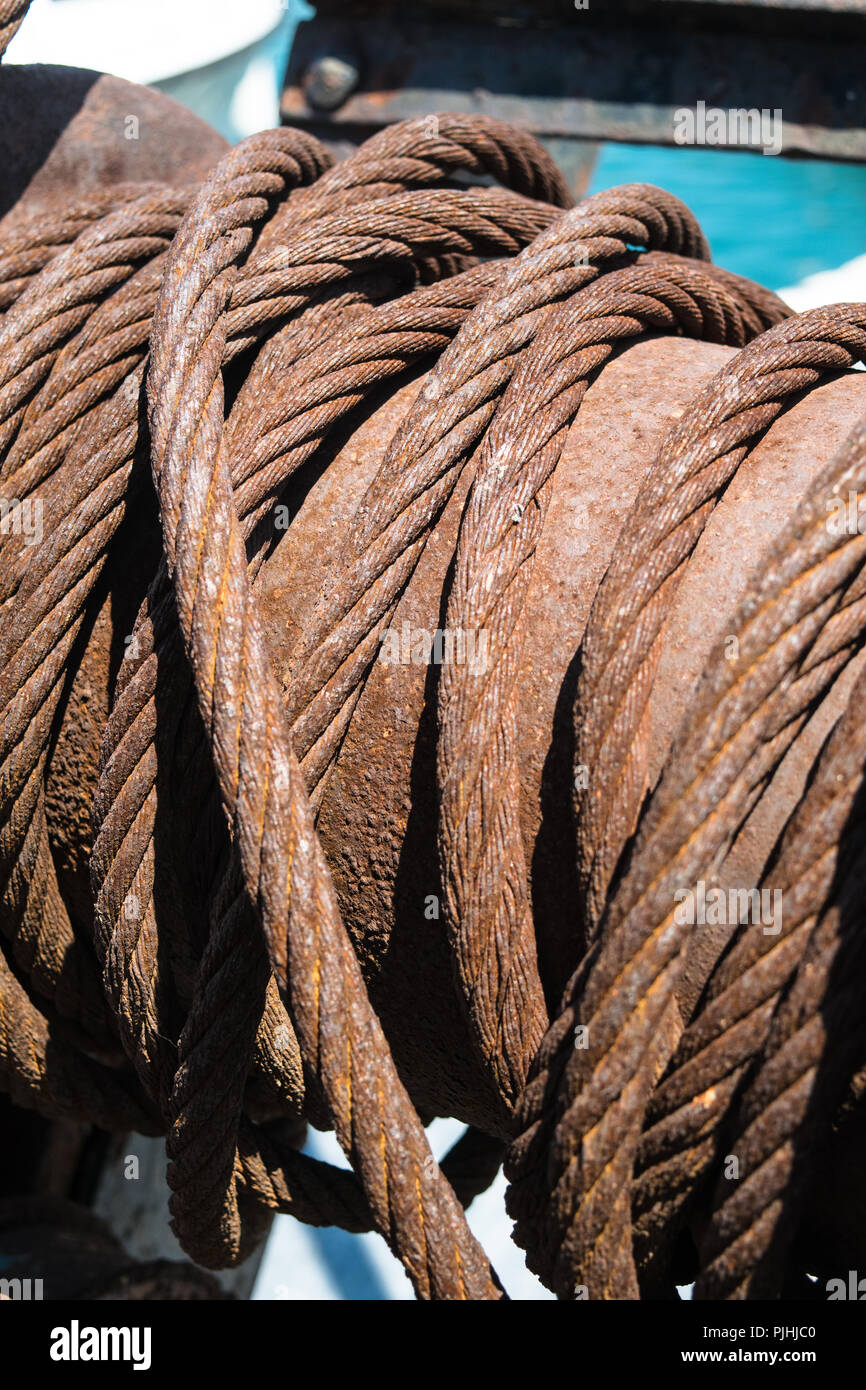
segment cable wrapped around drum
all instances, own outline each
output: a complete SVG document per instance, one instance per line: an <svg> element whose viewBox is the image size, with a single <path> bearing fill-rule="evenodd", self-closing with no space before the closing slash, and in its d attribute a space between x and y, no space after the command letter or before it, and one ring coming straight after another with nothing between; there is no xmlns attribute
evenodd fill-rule
<svg viewBox="0 0 866 1390"><path fill-rule="evenodd" d="M0 237L0 482L5 497L40 503L52 523L36 547L11 530L1 538L0 1083L17 1104L115 1129L167 1135L173 1226L187 1253L205 1267L232 1265L251 1252L273 1211L383 1234L423 1298L500 1299L504 1293L462 1210L495 1177L508 1139L509 1208L530 1265L561 1297L633 1298L669 1274L677 1236L701 1212L697 1298L779 1296L808 1166L864 1063L863 950L851 923L860 909L864 681L857 682L767 873L793 906L778 937L742 930L718 963L691 1017L681 1019L673 997L689 934L674 916L675 892L720 860L814 705L863 643L866 539L827 528L825 499L866 488L866 425L853 433L776 543L736 616L737 659L715 652L662 777L647 797L645 713L677 584L718 500L749 451L795 395L864 357L866 307L846 304L795 316L770 292L712 266L701 228L679 200L646 184L611 189L573 206L559 172L533 138L491 119L445 115L393 126L337 167L316 140L292 129L264 132L231 149L201 188L115 185ZM439 1167L371 1003L316 828L316 815L389 619L469 461L471 478L446 595L448 629L487 633L486 668L445 663L437 687L438 852L453 973L495 1125L466 1135ZM675 423L632 510L596 596L583 642L575 708L575 763L594 772L576 804L579 965L553 1017L544 1000L519 814L516 720L522 609L561 451L587 389L619 344L660 330L740 349ZM123 522L156 489L163 544L113 689L92 813L92 930L74 920L59 885L46 816L46 771L92 597ZM275 539L269 519L295 473L373 390L433 358L436 365L389 448L315 605L283 691L256 598L256 580ZM160 892L159 835L181 836L194 860L216 796L229 834L202 930ZM352 1171L333 1168L296 1151L296 1135L256 1120L256 1089L287 1116L334 1128ZM200 772L202 819L163 827L156 768L167 755ZM719 1156L733 1148L749 1162L736 1186L722 1176ZM0 42L4 48L27 6L0 4Z"/></svg>

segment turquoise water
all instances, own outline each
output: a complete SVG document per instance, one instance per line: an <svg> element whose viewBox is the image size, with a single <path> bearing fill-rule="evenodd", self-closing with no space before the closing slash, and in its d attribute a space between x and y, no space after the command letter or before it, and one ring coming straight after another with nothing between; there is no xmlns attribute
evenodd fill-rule
<svg viewBox="0 0 866 1390"><path fill-rule="evenodd" d="M817 271L833 268L866 252L866 167L805 160L791 160L743 152L605 144L600 151L589 190L593 192L624 182L649 182L670 190L687 203L697 216L710 243L715 261L727 268L776 289L792 284Z"/></svg>

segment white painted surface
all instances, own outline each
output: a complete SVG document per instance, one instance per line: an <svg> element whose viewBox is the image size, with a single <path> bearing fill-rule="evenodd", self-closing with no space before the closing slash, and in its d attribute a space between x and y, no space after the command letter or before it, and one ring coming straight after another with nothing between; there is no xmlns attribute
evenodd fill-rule
<svg viewBox="0 0 866 1390"><path fill-rule="evenodd" d="M797 285L780 289L778 293L782 299L798 312L828 304L866 301L866 255L862 255L834 269L818 272L806 278Z"/></svg>
<svg viewBox="0 0 866 1390"><path fill-rule="evenodd" d="M221 61L261 41L285 21L287 10L281 0L149 0L34 0L26 19L7 52L4 62L24 63L43 62L91 68L147 85Z"/></svg>
<svg viewBox="0 0 866 1390"><path fill-rule="evenodd" d="M3 62L60 64L102 71L144 85L157 86L195 112L231 142L279 123L279 98L291 35L297 20L307 12L307 6L285 0L139 0L36 0L9 47Z"/></svg>

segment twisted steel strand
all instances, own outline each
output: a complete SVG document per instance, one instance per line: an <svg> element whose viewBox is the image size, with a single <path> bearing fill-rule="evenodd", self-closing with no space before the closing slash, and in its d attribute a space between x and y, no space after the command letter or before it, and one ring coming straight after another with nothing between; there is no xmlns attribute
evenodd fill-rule
<svg viewBox="0 0 866 1390"><path fill-rule="evenodd" d="M286 132L256 138L230 155L191 206L192 190L121 186L0 238L2 489L50 508L50 533L35 549L3 536L1 685L3 905L12 945L0 947L0 1083L22 1103L107 1125L169 1131L173 1219L182 1242L205 1264L233 1263L261 1237L268 1209L385 1234L426 1296L496 1297L500 1293L459 1209L496 1172L502 1140L469 1135L438 1171L396 1072L340 918L304 788L318 806L386 623L471 452L482 445L460 532L447 624L490 627L494 665L484 673L445 666L440 688L441 853L454 965L505 1133L516 1101L522 1133L511 1149L512 1207L533 1264L564 1297L583 1279L593 1296L633 1296L632 1201L639 1263L663 1280L674 1235L703 1202L725 1144L746 1161L745 1181L719 1184L703 1243L699 1297L777 1291L788 1222L800 1212L807 1173L860 1055L860 955L848 923L859 899L858 692L823 756L763 885L782 882L789 910L778 939L741 931L689 1022L673 1001L685 941L670 913L675 889L725 852L809 714L861 644L866 595L860 538L828 541L817 493L767 560L736 620L742 651L735 670L715 652L674 760L645 808L643 725L666 617L686 558L743 455L793 395L863 353L863 310L849 305L762 333L787 311L765 290L677 256L707 256L699 230L680 203L642 185L601 195L562 217L568 190L534 141L496 122L444 115L391 128L333 170L315 143ZM577 714L579 758L602 769L578 810L586 953L547 1036L518 821L514 723L522 605L565 431L611 346L649 326L739 345L758 333L681 422L642 492L586 629ZM114 694L94 815L95 928L70 920L55 870L43 797L52 741L93 592L141 485L140 387L145 371L166 557L139 615ZM390 448L294 661L284 711L251 588L274 539L267 512L326 435L378 384L441 351L440 365ZM358 1176L312 1161L295 1150L302 1115L335 1126ZM186 814L199 867L172 902L171 867L154 846ZM824 491L858 484L859 456L824 479ZM444 187L463 174L494 176L506 189ZM240 387L225 423L222 371ZM572 1050L575 1023L589 1024L590 1052ZM851 1043L834 1054L826 1029L844 1025ZM184 792L167 791L161 770L173 762ZM109 1019L87 955L96 946ZM632 859L620 884L614 871L633 838ZM518 254L509 270L476 258Z"/></svg>
<svg viewBox="0 0 866 1390"><path fill-rule="evenodd" d="M699 1248L702 1270L695 1292L696 1298L778 1297L811 1165L853 1073L862 1063L864 1044L862 911L864 720L866 681L859 677L845 711L824 746L812 780L789 827L773 877L780 887L785 918L793 910L795 923L807 922L811 929L792 976L755 1052L747 1083L726 1124L725 1148L737 1161L738 1180L718 1179L711 1218ZM857 490L866 480L866 428L861 424L854 430L830 469L814 488L813 513L827 526L826 500L844 488ZM809 876L806 889L797 890L802 859L817 861L820 871ZM857 626L865 620L861 601Z"/></svg>
<svg viewBox="0 0 866 1390"><path fill-rule="evenodd" d="M195 677L201 715L210 735L226 813L238 844L247 889L260 909L272 965L287 998L303 1052L319 1071L341 1144L355 1161L380 1231L397 1249L422 1296L496 1297L500 1295L451 1189L431 1159L424 1135L399 1079L340 920L331 882L317 840L251 593L226 461L221 446L223 408L221 366L231 268L248 246L257 184L250 172L236 173L238 153L231 153L205 185L173 246L169 276L176 293L160 297L155 317L148 382L154 475L160 498L163 534L177 602L178 619ZM392 1149L395 1132L403 1136L400 1160ZM263 186L273 177L263 150ZM317 986L308 993L313 951ZM323 1004L328 1007L329 1028L322 1028ZM368 1141L373 1132L380 1137L376 1150Z"/></svg>
<svg viewBox="0 0 866 1390"><path fill-rule="evenodd" d="M262 409L255 426L233 450L243 482L234 494L245 503L240 509L246 534L250 533L260 506L267 506L279 483L313 453L325 431L383 375L397 370L452 332L494 273L480 269L452 283L420 291L390 306L369 310L353 324L364 331L331 339L317 348L318 329L314 324L310 357L300 355L296 371L290 373L272 411ZM154 775L141 782L139 771L148 760L139 734L152 738L155 730L155 671L160 645L151 622L137 624L132 640L134 659L124 664L124 675L129 677L107 732L106 749L111 749L103 774L104 799L97 799L96 818L100 826L93 852L93 875L98 894L97 919L101 926L104 954L127 937L138 954L149 939L151 967L155 961L156 925L152 910L152 872L141 873L142 859L151 862L153 829L156 818L156 795ZM145 1079L151 1076L152 1058L165 1050L160 1040L168 1031L155 1003L142 1010L140 998L135 1017L151 1020L148 1030L136 1034ZM119 1005L127 969L116 955L110 975L112 1000ZM188 686L177 683L168 708L179 712L186 703ZM130 791L134 774L137 800L128 806L114 802L117 787ZM176 742L170 716L165 714L158 729L170 747ZM125 921L124 906L131 894L139 910L130 924ZM151 599L151 618L168 597L157 598L156 589ZM162 658L165 668L176 670L178 661L168 652ZM165 1055L163 1076L171 1075L171 1053ZM140 982L151 977L151 969L138 970ZM225 1079L219 1074L210 1084L220 1087ZM255 434L261 434L263 449L259 449ZM125 837L134 834L130 847Z"/></svg>
<svg viewBox="0 0 866 1390"><path fill-rule="evenodd" d="M433 294L424 295L419 294L412 303L410 317L411 322L420 317L418 326L433 327L442 317L452 301L460 316L468 293L470 302L474 297L467 284L468 289L453 293L447 289L445 296ZM392 332L389 338L385 338L385 345L392 351L397 347L403 356L408 352L410 356L433 345L431 338L408 337L405 330L410 325L404 324L404 331L399 335ZM143 881L137 878L131 885L128 880L124 885L125 891L131 887L136 890L133 895L137 903L141 902L140 888L144 888L147 901L144 913L144 918L150 926L150 897L151 877L146 875ZM158 1023L158 1010L149 1008L143 1010L139 1008L138 1017L152 1018L151 1037L156 1045L152 1050L158 1055L160 1049L159 1043L160 1031ZM396 327L400 319L399 313L396 318L392 314L374 325L381 332ZM315 438L305 440L306 447L296 459L293 466L297 466L303 457L312 452L316 442ZM102 852L105 843L98 837L94 858L96 863L104 862L106 856ZM402 363L399 357L392 367L388 362L379 364L381 370L399 369ZM350 356L355 358L359 357L359 343L356 339L350 349ZM479 283L490 284L490 271L482 271ZM367 365L369 354L363 351L363 340L361 340L360 362ZM353 398L340 402L340 408L344 410L354 403ZM318 362L313 364L314 369L322 371L330 364ZM328 394L322 390L323 381L319 380L317 391L318 398ZM148 1075L149 1057L145 1053L145 1075ZM136 928L136 951L142 938ZM167 1063L163 1068L163 1074L168 1076L171 1066ZM111 778L116 782L116 768L110 768ZM317 421L317 429L320 434L324 421ZM119 859L115 859L110 872L118 867ZM139 1033L139 1045L144 1041L146 1034ZM136 747L135 754L136 759L140 757L142 751ZM141 862L140 856L134 870L137 874ZM367 387L375 377L371 374L366 383ZM146 979L147 973L146 969L141 975ZM452 200L452 206L460 206ZM333 415L333 407L327 412ZM121 785L125 785L125 779L121 779ZM304 255L298 257L303 263ZM441 300L442 310L437 306ZM152 793L152 781L149 786ZM115 916L117 905L115 898Z"/></svg>
<svg viewBox="0 0 866 1390"><path fill-rule="evenodd" d="M704 1003L684 1032L667 1075L653 1093L640 1146L634 1198L635 1240L640 1265L658 1264L693 1207L716 1162L744 1076L764 1044L784 990L797 969L821 909L832 889L839 841L843 835L862 772L862 763L857 763L855 739L844 771L825 753L808 790L787 826L779 851L759 888L783 894L784 912L771 933L742 929L710 978ZM839 726L833 736L834 749L840 749L844 725Z"/></svg>
<svg viewBox="0 0 866 1390"><path fill-rule="evenodd" d="M379 471L358 510L352 540L347 542L334 574L322 591L298 653L287 698L295 745L316 805L321 798L325 780L374 657L380 635L468 458L493 416L522 351L554 304L594 278L633 245L709 256L701 232L683 204L650 186L633 185L595 196L562 217L519 256L444 353L424 389L421 407L396 435Z"/></svg>
<svg viewBox="0 0 866 1390"><path fill-rule="evenodd" d="M670 433L660 458L634 504L612 563L594 600L582 647L583 660L576 698L576 763L592 770L588 787L577 795L578 859L587 937L594 936L614 870L633 828L647 785L645 734L641 726L647 708L659 655L659 637L672 606L683 567L697 543L717 501L755 440L768 428L789 398L818 381L821 373L850 366L862 350L865 319L860 305L810 311L778 326L738 356L707 387Z"/></svg>
<svg viewBox="0 0 866 1390"><path fill-rule="evenodd" d="M701 864L718 862L815 702L857 647L861 607L857 584L863 542L830 534L825 508L808 513L813 529L786 535L757 576L731 630L740 634L739 659L726 662L720 647L709 660L697 702L676 740L677 757L670 757L641 822L629 870L606 908L596 941L566 991L562 1012L539 1050L521 1108L519 1132L509 1160L517 1238L530 1249L530 1259L566 1298L584 1284L592 1297L636 1297L638 1292L631 1245L631 1191L634 1162L649 1095L676 1046L681 1028L671 1010L686 933L676 918L674 892L696 881ZM788 360L837 364L864 350L861 306L839 306L777 326L741 352L688 413L692 430L716 399L727 414L732 396L751 426L746 434L741 417L711 434L698 459L742 455L741 441L762 417L753 400L775 402L781 384L792 380ZM781 365L780 374L742 393L750 364ZM567 1054L577 1021L589 1031L590 1047ZM700 507L715 482L710 468L710 482L700 481L692 502ZM667 514L679 526L683 508L674 505ZM809 345L810 335L818 337L818 353Z"/></svg>
<svg viewBox="0 0 866 1390"><path fill-rule="evenodd" d="M486 435L463 515L445 630L486 634L485 662L445 661L439 685L438 779L440 791L439 849L450 937L463 993L495 1091L511 1106L517 1101L548 1022L536 961L535 942L519 818L519 782L516 727L521 614L550 493L549 482L591 376L607 361L616 343L653 328L742 345L748 332L760 332L760 321L716 270L651 252L635 266L610 272L557 307L522 357Z"/></svg>

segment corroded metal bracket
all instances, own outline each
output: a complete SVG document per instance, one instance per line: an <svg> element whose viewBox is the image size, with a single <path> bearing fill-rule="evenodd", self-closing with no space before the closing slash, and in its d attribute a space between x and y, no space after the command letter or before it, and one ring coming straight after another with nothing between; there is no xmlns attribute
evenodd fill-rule
<svg viewBox="0 0 866 1390"><path fill-rule="evenodd" d="M326 0L313 19L299 24L289 61L281 106L283 121L305 127L332 143L353 145L387 123L445 110L473 111L514 122L541 138L560 157L570 149L568 174L575 185L598 140L675 145L677 111L698 106L782 113L782 154L848 161L866 160L866 0L579 0L534 6L531 15L500 5L414 5L409 12L391 4L335 4ZM716 142L722 148L739 148L736 126Z"/></svg>

